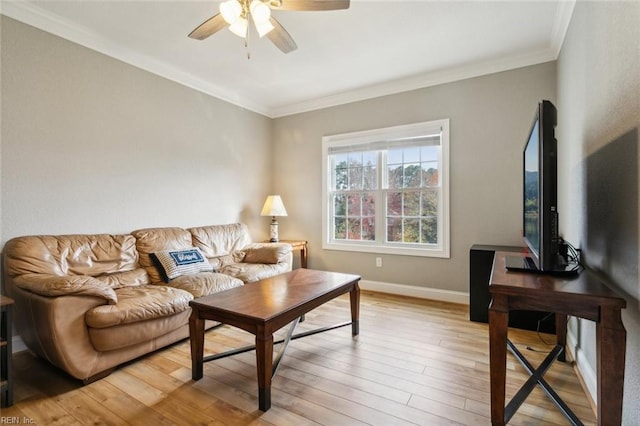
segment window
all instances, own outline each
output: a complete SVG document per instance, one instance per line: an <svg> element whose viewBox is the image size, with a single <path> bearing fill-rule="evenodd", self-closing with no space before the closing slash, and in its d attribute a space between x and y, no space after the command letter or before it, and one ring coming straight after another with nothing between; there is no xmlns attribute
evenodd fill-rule
<svg viewBox="0 0 640 426"><path fill-rule="evenodd" d="M449 151L448 147L449 131L449 119L353 133L323 137L323 248L353 251L442 257L449 257L449 183L448 174Z"/></svg>

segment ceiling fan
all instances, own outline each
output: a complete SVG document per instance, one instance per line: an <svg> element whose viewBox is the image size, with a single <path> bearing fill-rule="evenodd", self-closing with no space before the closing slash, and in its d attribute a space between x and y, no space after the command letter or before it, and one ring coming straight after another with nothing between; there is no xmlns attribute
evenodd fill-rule
<svg viewBox="0 0 640 426"><path fill-rule="evenodd" d="M271 10L300 11L320 11L346 9L350 7L350 0L228 0L221 3L219 7L220 12L205 21L191 32L188 37L195 39L202 40L228 26L231 32L245 39L245 46L248 47L249 31L249 21L253 22L259 37L267 36L272 43L285 54L297 49L296 43L285 29L271 14Z"/></svg>

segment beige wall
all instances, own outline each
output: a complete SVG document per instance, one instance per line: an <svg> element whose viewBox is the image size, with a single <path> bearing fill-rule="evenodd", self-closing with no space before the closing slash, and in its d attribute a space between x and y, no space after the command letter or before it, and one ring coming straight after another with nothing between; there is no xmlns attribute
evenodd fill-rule
<svg viewBox="0 0 640 426"><path fill-rule="evenodd" d="M623 311L623 320L627 333L626 370L623 425L640 425L640 284L638 272L640 235L638 152L640 120L640 2L577 2L558 62L558 125L560 183L559 192L560 226L567 240L583 249L584 259L627 299L627 309ZM570 323L569 337L581 371L595 396L595 330L592 322Z"/></svg>
<svg viewBox="0 0 640 426"><path fill-rule="evenodd" d="M355 103L276 119L274 123L273 137L275 145L274 188L283 196L289 216L280 220L281 236L304 238L310 241L310 266L361 274L365 280L469 293L469 248L474 244L521 245L521 171L522 151L534 114L537 102L543 98L555 100L555 62L553 62ZM442 259L323 250L321 238L321 136L432 120L450 118L451 259ZM378 255L383 258L383 268L375 268L375 259Z"/></svg>
<svg viewBox="0 0 640 426"><path fill-rule="evenodd" d="M161 226L191 226L242 221L249 225L255 238L267 237L269 220L258 215L271 186L270 119L234 106L13 20L2 16L1 38L2 74L1 242L18 235L48 233L125 233L137 228Z"/></svg>

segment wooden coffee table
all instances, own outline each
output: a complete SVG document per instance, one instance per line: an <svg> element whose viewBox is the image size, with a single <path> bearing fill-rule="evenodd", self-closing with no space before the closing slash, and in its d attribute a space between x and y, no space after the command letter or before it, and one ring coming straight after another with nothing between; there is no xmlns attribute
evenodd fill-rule
<svg viewBox="0 0 640 426"><path fill-rule="evenodd" d="M259 410L266 411L271 407L271 379L276 372L285 349L290 340L345 326L351 325L353 336L359 334L359 276L355 275L304 269L298 269L287 273L207 296L191 301L192 314L189 321L192 363L192 378L197 381L203 377L203 363L209 361L255 349L259 392ZM249 346L210 356L204 357L204 342L205 320L212 320L239 328L255 335L255 346ZM317 307L347 292L350 294L351 321L293 335L293 330L302 316ZM293 323L285 339L275 342L272 334L289 323ZM284 343L274 361L273 350L276 343Z"/></svg>

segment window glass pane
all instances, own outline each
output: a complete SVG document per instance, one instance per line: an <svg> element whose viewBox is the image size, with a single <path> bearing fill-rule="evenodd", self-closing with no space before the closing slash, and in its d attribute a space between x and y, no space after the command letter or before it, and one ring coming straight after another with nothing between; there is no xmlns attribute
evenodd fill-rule
<svg viewBox="0 0 640 426"><path fill-rule="evenodd" d="M402 165L388 165L388 177L387 175L388 182L388 188L403 188L403 169Z"/></svg>
<svg viewBox="0 0 640 426"><path fill-rule="evenodd" d="M346 218L342 217L334 217L334 239L346 239Z"/></svg>
<svg viewBox="0 0 640 426"><path fill-rule="evenodd" d="M374 193L367 193L363 195L362 206L362 217L375 217L376 212L376 208L375 201L376 198Z"/></svg>
<svg viewBox="0 0 640 426"><path fill-rule="evenodd" d="M403 161L403 150L401 149L389 149L387 152L387 162L389 165L396 164L401 164Z"/></svg>
<svg viewBox="0 0 640 426"><path fill-rule="evenodd" d="M349 218L348 221L348 230L347 239L352 240L360 240L361 238L361 220L358 216L358 218Z"/></svg>
<svg viewBox="0 0 640 426"><path fill-rule="evenodd" d="M362 153L362 165L365 166L375 166L377 163L378 158L377 160L378 153L375 151L368 151Z"/></svg>
<svg viewBox="0 0 640 426"><path fill-rule="evenodd" d="M405 164L404 169L404 186L402 187L409 188L420 188L421 173L421 169L420 164L416 163L414 164Z"/></svg>
<svg viewBox="0 0 640 426"><path fill-rule="evenodd" d="M336 168L339 167L347 167L348 165L348 155L346 154L336 154L333 156L334 160L334 164Z"/></svg>
<svg viewBox="0 0 640 426"><path fill-rule="evenodd" d="M338 190L342 190L347 189L348 177L347 172L348 168L339 167L341 168L336 168L335 173L335 186L334 188Z"/></svg>
<svg viewBox="0 0 640 426"><path fill-rule="evenodd" d="M438 160L440 148L439 146L424 146L426 147L421 147L421 161L423 162L430 161L437 162Z"/></svg>
<svg viewBox="0 0 640 426"><path fill-rule="evenodd" d="M362 240L375 241L375 219L372 217L368 218L362 218Z"/></svg>
<svg viewBox="0 0 640 426"><path fill-rule="evenodd" d="M421 216L437 216L438 200L438 192L435 190L431 190L427 191L421 191Z"/></svg>
<svg viewBox="0 0 640 426"><path fill-rule="evenodd" d="M346 196L341 194L339 194L334 196L334 215L337 216L346 216Z"/></svg>
<svg viewBox="0 0 640 426"><path fill-rule="evenodd" d="M362 167L351 167L348 169L349 177L349 189L362 189Z"/></svg>
<svg viewBox="0 0 640 426"><path fill-rule="evenodd" d="M387 218L387 242L402 242L402 219L398 218L393 218L389 217L391 218Z"/></svg>
<svg viewBox="0 0 640 426"><path fill-rule="evenodd" d="M402 213L402 192L387 192L387 216L400 216Z"/></svg>
<svg viewBox="0 0 640 426"><path fill-rule="evenodd" d="M348 217L358 216L358 218L361 214L361 194L348 194Z"/></svg>
<svg viewBox="0 0 640 426"><path fill-rule="evenodd" d="M404 192L403 213L404 216L420 216L420 192L416 191Z"/></svg>
<svg viewBox="0 0 640 426"><path fill-rule="evenodd" d="M403 161L405 163L416 163L421 161L420 156L420 147L412 147L408 148L403 149L404 156Z"/></svg>
<svg viewBox="0 0 640 426"><path fill-rule="evenodd" d="M360 152L356 153L349 153L348 156L348 166L351 167L361 167L362 165L362 154L363 153Z"/></svg>
<svg viewBox="0 0 640 426"><path fill-rule="evenodd" d="M404 225L403 230L403 242L412 243L419 243L420 241L419 219L404 219L403 224Z"/></svg>
<svg viewBox="0 0 640 426"><path fill-rule="evenodd" d="M377 170L375 166L366 166L363 171L363 188L361 189L372 190L377 189Z"/></svg>
<svg viewBox="0 0 640 426"><path fill-rule="evenodd" d="M422 187L433 187L439 185L438 163L427 162L422 164Z"/></svg>
<svg viewBox="0 0 640 426"><path fill-rule="evenodd" d="M422 243L437 244L437 217L432 217L427 219L421 219L421 235Z"/></svg>

